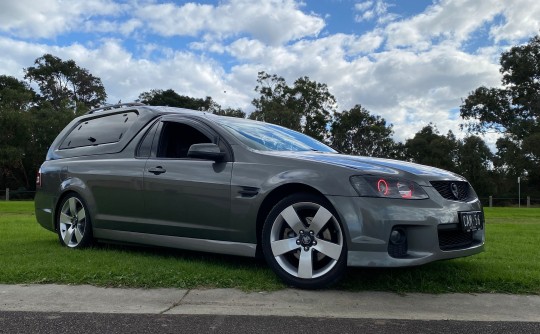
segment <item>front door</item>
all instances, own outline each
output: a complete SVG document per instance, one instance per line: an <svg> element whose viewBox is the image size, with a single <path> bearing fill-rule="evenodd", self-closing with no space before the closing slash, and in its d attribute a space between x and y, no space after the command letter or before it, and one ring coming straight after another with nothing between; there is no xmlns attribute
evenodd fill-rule
<svg viewBox="0 0 540 334"><path fill-rule="evenodd" d="M158 135L157 147L147 161L144 172L143 187L145 210L145 232L155 234L217 240L225 240L229 237L230 219L230 186L233 163L229 161L221 162L187 158L187 151L192 144L201 143L210 143L216 141L216 136L207 126L192 120L171 120L162 122Z"/></svg>

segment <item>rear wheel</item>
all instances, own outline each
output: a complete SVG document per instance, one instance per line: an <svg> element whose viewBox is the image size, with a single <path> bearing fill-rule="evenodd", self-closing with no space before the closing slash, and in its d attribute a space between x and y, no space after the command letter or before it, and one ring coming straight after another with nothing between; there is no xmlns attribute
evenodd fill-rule
<svg viewBox="0 0 540 334"><path fill-rule="evenodd" d="M74 193L71 193L64 197L60 205L60 209L57 215L57 230L60 243L65 246L72 248L82 248L90 245L92 241L92 229L87 207L81 197Z"/></svg>
<svg viewBox="0 0 540 334"><path fill-rule="evenodd" d="M324 197L307 193L300 193L288 196L276 204L269 214L263 226L262 237L262 247L265 258L269 265L280 278L287 284L306 289L316 289L325 287L334 283L341 279L346 269L346 255L347 249L343 231L340 223L330 204Z"/></svg>

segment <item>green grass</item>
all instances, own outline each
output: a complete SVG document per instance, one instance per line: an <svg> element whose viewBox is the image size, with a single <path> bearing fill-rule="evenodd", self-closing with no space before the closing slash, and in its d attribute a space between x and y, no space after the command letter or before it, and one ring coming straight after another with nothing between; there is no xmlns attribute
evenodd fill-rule
<svg viewBox="0 0 540 334"><path fill-rule="evenodd" d="M285 287L265 265L253 259L158 248L130 247L111 245L99 245L86 250L74 251L60 246L55 234L40 227L35 220L32 202L0 202L0 283L9 284L44 283L75 284L89 284L99 286L122 287L233 288L252 291L281 289ZM530 294L540 294L540 208L486 208L486 252L471 257L437 262L418 267L398 269L372 269L350 268L344 281L334 289L355 291L368 290L377 291L441 293L446 292L478 293L483 292Z"/></svg>

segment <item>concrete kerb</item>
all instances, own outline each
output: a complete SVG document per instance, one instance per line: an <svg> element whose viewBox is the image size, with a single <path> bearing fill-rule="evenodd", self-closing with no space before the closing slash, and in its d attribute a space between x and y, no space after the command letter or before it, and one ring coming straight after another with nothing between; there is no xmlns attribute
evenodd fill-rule
<svg viewBox="0 0 540 334"><path fill-rule="evenodd" d="M349 318L432 320L497 321L517 321L540 322L540 296L534 295L478 294L442 294L438 295L413 293L402 295L384 292L348 292L328 290L320 291L309 291L289 289L272 292L244 292L234 289L185 290L181 289L129 289L103 288L85 285L0 285L0 311L77 312L104 313L191 314L287 316Z"/></svg>

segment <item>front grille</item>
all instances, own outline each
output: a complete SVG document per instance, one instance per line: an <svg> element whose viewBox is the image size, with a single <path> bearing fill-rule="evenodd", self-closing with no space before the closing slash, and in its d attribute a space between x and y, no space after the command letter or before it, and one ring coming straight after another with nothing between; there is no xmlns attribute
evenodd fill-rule
<svg viewBox="0 0 540 334"><path fill-rule="evenodd" d="M453 250L467 248L473 245L473 232L466 232L462 231L458 224L454 224L455 228L448 229L449 226L439 226L438 232L439 246L441 250Z"/></svg>
<svg viewBox="0 0 540 334"><path fill-rule="evenodd" d="M462 181L430 181L431 185L437 190L442 197L449 200L460 201L467 201L472 199L472 192L469 183ZM454 191L451 189L454 188Z"/></svg>

